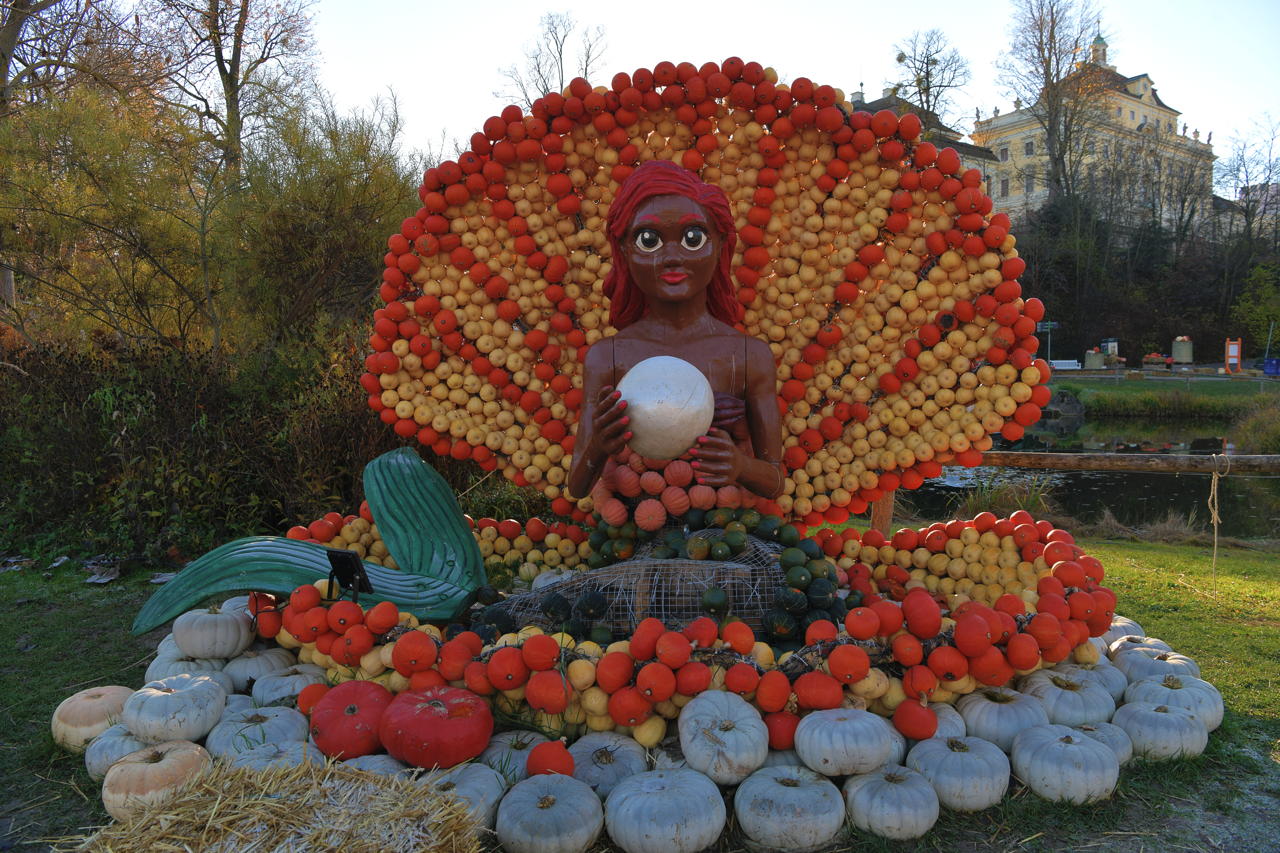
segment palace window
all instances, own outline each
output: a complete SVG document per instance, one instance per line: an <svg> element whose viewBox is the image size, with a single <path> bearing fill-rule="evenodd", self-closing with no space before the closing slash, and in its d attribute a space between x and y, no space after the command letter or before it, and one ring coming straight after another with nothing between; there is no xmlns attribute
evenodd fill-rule
<svg viewBox="0 0 1280 853"><path fill-rule="evenodd" d="M1032 155L1035 153L1034 148L1034 140L1027 140L1024 144L1024 155Z"/></svg>
<svg viewBox="0 0 1280 853"><path fill-rule="evenodd" d="M1000 149L999 156L999 160L1003 162L1008 161L1009 157L1009 150L1006 146Z"/></svg>
<svg viewBox="0 0 1280 853"><path fill-rule="evenodd" d="M1000 196L1003 198L1009 195L1009 178L1002 178L1000 182Z"/></svg>
<svg viewBox="0 0 1280 853"><path fill-rule="evenodd" d="M1024 193L1029 195L1035 191L1035 181L1036 181L1034 172L1028 172L1024 177Z"/></svg>

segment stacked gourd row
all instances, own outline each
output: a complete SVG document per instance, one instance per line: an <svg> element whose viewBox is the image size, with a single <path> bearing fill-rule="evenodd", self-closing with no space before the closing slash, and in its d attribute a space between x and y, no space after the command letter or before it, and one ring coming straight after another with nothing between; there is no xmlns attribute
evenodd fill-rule
<svg viewBox="0 0 1280 853"><path fill-rule="evenodd" d="M621 184L641 161L672 160L725 190L735 214L734 274L746 333L766 341L774 353L788 477L774 511L810 523L842 521L888 490L917 486L951 460L976 465L995 432L1016 438L1048 400L1049 365L1035 358L1041 303L1023 298L1017 280L1024 270L1006 214L995 213L978 169L964 169L957 151L921 141L918 116L854 111L838 90L801 78L784 84L771 69L733 57L721 63L666 63L614 76L607 87L575 78L566 91L536 99L527 113L513 105L487 120L463 153L426 171L419 195L422 205L388 240L381 294L386 306L375 311L363 385L370 407L399 435L543 491L561 516L592 510L589 496L575 506L564 491L582 399L582 362L587 348L612 332L602 285L613 261L603 222Z"/></svg>
<svg viewBox="0 0 1280 853"><path fill-rule="evenodd" d="M491 518L469 519L492 585L507 589L515 577L530 582L544 570L575 569L583 566L590 553L586 531L579 525L560 521L546 522L536 516L523 522L512 519L499 520ZM320 544L330 548L353 551L364 561L394 569L399 568L381 536L367 502L362 502L359 514L344 516L333 511L307 525L296 525L287 531L288 538Z"/></svg>

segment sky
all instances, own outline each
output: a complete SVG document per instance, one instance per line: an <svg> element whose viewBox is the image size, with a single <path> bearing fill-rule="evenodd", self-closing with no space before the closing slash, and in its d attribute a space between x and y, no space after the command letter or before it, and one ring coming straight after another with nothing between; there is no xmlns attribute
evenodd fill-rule
<svg viewBox="0 0 1280 853"><path fill-rule="evenodd" d="M668 8L608 2L541 5L495 0L482 4L367 0L320 0L312 10L322 81L342 109L362 108L393 90L406 125L405 148L441 150L441 136L464 141L514 98L494 96L506 84L500 69L522 61L545 12L567 12L580 24L604 29L605 49L596 85L607 85L614 73L652 66L661 60L702 62L736 56L775 68L783 82L802 75L850 93L862 87L869 100L878 96L897 71L894 46L915 31L939 27L970 64L973 80L955 96L954 126L966 131L972 128L975 107L986 119L995 107L1007 113L1013 104L998 82L995 64L1009 44L1010 0L972 0L964 4L922 0L910 3L901 23L861 20L853 10L894 8L844 2L740 2L693 10L684 3ZM1212 130L1215 153L1225 156L1230 138L1256 135L1255 126L1269 118L1280 121L1280 63L1275 60L1280 34L1280 3L1266 0L1100 0L1101 33L1109 44L1109 61L1125 77L1148 73L1164 102L1183 113L1181 120L1204 136Z"/></svg>

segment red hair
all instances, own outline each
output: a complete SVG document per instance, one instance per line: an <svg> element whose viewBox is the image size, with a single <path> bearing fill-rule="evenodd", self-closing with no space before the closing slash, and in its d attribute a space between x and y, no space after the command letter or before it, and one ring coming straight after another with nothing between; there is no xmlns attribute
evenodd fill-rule
<svg viewBox="0 0 1280 853"><path fill-rule="evenodd" d="M719 258L707 291L707 305L712 316L731 326L740 320L743 309L735 294L735 288L730 272L737 234L727 197L720 187L702 181L696 174L668 160L656 159L641 164L622 184L610 207L606 224L607 233L612 252L612 267L602 290L610 300L610 324L619 331L642 317L647 307L644 295L632 282L621 246L638 206L648 198L665 195L678 195L693 200L703 208L722 240Z"/></svg>

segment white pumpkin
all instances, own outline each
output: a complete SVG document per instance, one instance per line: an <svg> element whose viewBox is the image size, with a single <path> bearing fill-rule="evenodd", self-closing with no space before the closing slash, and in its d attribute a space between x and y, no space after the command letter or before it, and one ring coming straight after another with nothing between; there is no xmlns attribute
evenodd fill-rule
<svg viewBox="0 0 1280 853"><path fill-rule="evenodd" d="M1125 731L1112 723L1093 723L1074 727L1075 730L1108 746L1116 756L1121 768L1131 760L1133 753L1132 741Z"/></svg>
<svg viewBox="0 0 1280 853"><path fill-rule="evenodd" d="M242 594L229 598L222 602L219 608L222 612L241 612L246 616L252 618L249 608L250 600L250 596L246 594Z"/></svg>
<svg viewBox="0 0 1280 853"><path fill-rule="evenodd" d="M1007 753L1017 732L1035 725L1046 724L1050 721L1043 703L1035 697L1004 687L985 687L959 698L956 707L965 722L968 735L990 741Z"/></svg>
<svg viewBox="0 0 1280 853"><path fill-rule="evenodd" d="M1201 754L1207 745L1208 731L1204 723L1191 711L1176 706L1158 705L1146 702L1128 702L1119 708L1111 721L1128 734L1132 742L1134 756L1151 760L1191 757Z"/></svg>
<svg viewBox="0 0 1280 853"><path fill-rule="evenodd" d="M173 624L173 638L185 656L192 658L234 658L246 650L253 641L254 636L250 617L246 611L236 610L223 611L220 607L213 607L188 611L177 617Z"/></svg>
<svg viewBox="0 0 1280 853"><path fill-rule="evenodd" d="M1037 697L1044 706L1050 723L1066 726L1073 726L1087 723L1108 721L1116 709L1115 703L1110 694L1105 688L1094 682L1069 676L1052 670L1038 670L1022 680L1018 691Z"/></svg>
<svg viewBox="0 0 1280 853"><path fill-rule="evenodd" d="M1105 658L1094 664L1063 663L1052 667L1051 671L1063 674L1069 677L1094 683L1104 688L1118 707L1123 698L1124 692L1129 683L1126 675Z"/></svg>
<svg viewBox="0 0 1280 853"><path fill-rule="evenodd" d="M283 703L292 704L301 690L311 684L326 683L325 670L312 664L297 664L288 668L262 677L255 682L252 688L253 701L260 706L266 706Z"/></svg>
<svg viewBox="0 0 1280 853"><path fill-rule="evenodd" d="M930 739L919 742L907 757L907 766L925 776L933 787L942 806L960 812L975 812L991 807L1000 802L1008 788L1010 766L1008 758L998 746L980 737L967 736L962 738Z"/></svg>
<svg viewBox="0 0 1280 853"><path fill-rule="evenodd" d="M870 712L857 709L831 709L810 712L802 718L795 732L795 750L807 767L827 776L838 776L866 773L888 762L893 750L893 741L888 724L881 718Z"/></svg>
<svg viewBox="0 0 1280 853"><path fill-rule="evenodd" d="M770 851L790 851L806 853L824 848L834 840L844 824L845 804L838 788L825 776L806 767L775 766L759 769L739 785L733 799L737 825L747 839L749 848Z"/></svg>
<svg viewBox="0 0 1280 853"><path fill-rule="evenodd" d="M585 735L568 748L574 762L573 776L589 785L603 801L620 781L628 777L648 770L648 754L644 747L632 738L612 732L594 732Z"/></svg>
<svg viewBox="0 0 1280 853"><path fill-rule="evenodd" d="M207 752L197 744L181 739L147 747L124 756L112 764L105 774L102 790L102 799L105 810L118 821L127 820L140 814L147 808L168 798L190 783L205 771L211 760Z"/></svg>
<svg viewBox="0 0 1280 853"><path fill-rule="evenodd" d="M1126 675L1130 683L1153 677L1162 677L1169 674L1181 676L1186 675L1199 678L1200 670L1195 661L1189 657L1177 653L1152 649L1131 649L1120 652L1113 659L1113 664Z"/></svg>
<svg viewBox="0 0 1280 853"><path fill-rule="evenodd" d="M1116 754L1108 745L1063 725L1052 724L1031 727L1020 732L1014 738L1011 756L1013 774L1038 796L1053 802L1067 802L1079 805L1090 803L1109 797L1114 790L1119 776L1119 762Z"/></svg>
<svg viewBox="0 0 1280 853"><path fill-rule="evenodd" d="M670 736L665 738L655 747L651 751L651 757L654 770L668 770L679 769L688 767L681 750L678 736Z"/></svg>
<svg viewBox="0 0 1280 853"><path fill-rule="evenodd" d="M905 756L910 747L908 740L895 726L877 715L877 719L881 719L885 724L886 731L889 736L891 746L889 755L882 764L886 765L900 765L905 760Z"/></svg>
<svg viewBox="0 0 1280 853"><path fill-rule="evenodd" d="M929 703L929 708L934 711L938 722L934 737L946 738L951 737L965 737L968 732L963 718L952 704L940 703Z"/></svg>
<svg viewBox="0 0 1280 853"><path fill-rule="evenodd" d="M471 762L465 762L438 774L429 774L418 781L422 784L439 792L450 794L459 798L482 830L492 830L500 802L508 787L507 779L502 773L487 764Z"/></svg>
<svg viewBox="0 0 1280 853"><path fill-rule="evenodd" d="M1116 640L1124 636L1144 636L1145 632L1137 622L1129 618L1117 614L1113 616L1110 627L1099 639L1103 640L1108 647Z"/></svg>
<svg viewBox="0 0 1280 853"><path fill-rule="evenodd" d="M221 658L199 659L185 655L170 633L157 646L156 656L149 664L144 677L144 681L153 681L179 674L207 674L219 682L228 693L233 692L231 679L213 675L222 671L227 661Z"/></svg>
<svg viewBox="0 0 1280 853"><path fill-rule="evenodd" d="M528 778L514 785L500 803L495 823L496 836L507 853L583 853L597 841L604 824L603 808L599 799L586 783L560 774L540 774Z"/></svg>
<svg viewBox="0 0 1280 853"><path fill-rule="evenodd" d="M1221 724L1224 714L1224 704L1220 693L1211 683L1195 677L1169 674L1162 677L1155 677L1138 680L1129 685L1124 696L1125 702L1146 702L1154 704L1176 706L1190 710L1204 723L1209 732L1216 730Z"/></svg>
<svg viewBox="0 0 1280 853"><path fill-rule="evenodd" d="M282 671L294 665L297 661L293 653L286 649L276 647L260 651L248 650L228 662L222 671L231 679L234 693L246 693L259 678Z"/></svg>
<svg viewBox="0 0 1280 853"><path fill-rule="evenodd" d="M216 725L224 710L226 694L222 686L208 676L181 674L149 683L129 697L124 706L121 719L135 737L147 743L160 743L185 740L196 741L202 738Z"/></svg>
<svg viewBox="0 0 1280 853"><path fill-rule="evenodd" d="M704 435L712 422L715 404L713 391L708 380L697 367L682 359L672 356L652 356L634 365L618 384L618 390L628 405L627 411L633 435L628 444L632 451L650 459L674 459L685 453L699 436Z"/></svg>
<svg viewBox="0 0 1280 853"><path fill-rule="evenodd" d="M92 740L118 722L125 703L134 691L124 686L107 685L83 689L62 700L54 711L51 720L51 733L54 740L61 747L72 752L82 752Z"/></svg>
<svg viewBox="0 0 1280 853"><path fill-rule="evenodd" d="M345 760L341 762L344 766L381 776L398 777L409 777L416 769L387 754L369 754Z"/></svg>
<svg viewBox="0 0 1280 853"><path fill-rule="evenodd" d="M494 735L486 748L479 757L479 761L502 773L510 786L528 777L526 766L529 750L540 743L547 742L548 738L542 734L521 730L514 730Z"/></svg>
<svg viewBox="0 0 1280 853"><path fill-rule="evenodd" d="M224 711L224 716L227 714L246 710L257 707L251 696L243 694L233 693L226 696L226 705Z"/></svg>
<svg viewBox="0 0 1280 853"><path fill-rule="evenodd" d="M684 706L678 718L678 730L681 748L688 766L705 774L718 784L730 785L739 783L762 765L768 753L768 731L758 711L737 694L718 690L708 690L698 695Z"/></svg>
<svg viewBox="0 0 1280 853"><path fill-rule="evenodd" d="M941 813L937 794L928 779L918 772L902 765L888 764L868 774L850 776L844 783L843 790L848 816L859 829L893 840L907 840L921 837L933 827Z"/></svg>
<svg viewBox="0 0 1280 853"><path fill-rule="evenodd" d="M247 750L228 754L226 758L232 766L258 770L295 767L307 763L323 764L327 759L321 751L309 742L301 741L290 741L281 743L269 743Z"/></svg>
<svg viewBox="0 0 1280 853"><path fill-rule="evenodd" d="M1109 645L1109 657L1113 658L1121 652L1134 649L1148 649L1158 651L1173 651L1172 647L1164 641L1158 638L1134 634L1127 634L1116 638Z"/></svg>
<svg viewBox="0 0 1280 853"><path fill-rule="evenodd" d="M105 776L108 769L118 760L131 753L145 748L147 744L134 737L123 724L116 724L105 730L91 741L85 751L85 765L91 780L101 781Z"/></svg>
<svg viewBox="0 0 1280 853"><path fill-rule="evenodd" d="M781 750L770 749L765 761L762 767L788 766L794 767L799 766L805 766L795 749Z"/></svg>
<svg viewBox="0 0 1280 853"><path fill-rule="evenodd" d="M283 743L291 741L305 741L308 737L308 722L306 717L295 709L276 706L252 709L225 714L208 734L205 741L205 747L214 758L242 752L270 743Z"/></svg>
<svg viewBox="0 0 1280 853"><path fill-rule="evenodd" d="M688 768L640 772L621 780L609 794L604 807L607 831L612 842L627 853L695 853L715 844L725 826L727 813L720 791L707 776Z"/></svg>

